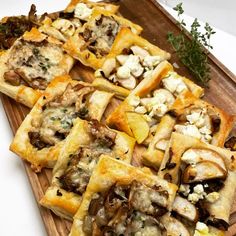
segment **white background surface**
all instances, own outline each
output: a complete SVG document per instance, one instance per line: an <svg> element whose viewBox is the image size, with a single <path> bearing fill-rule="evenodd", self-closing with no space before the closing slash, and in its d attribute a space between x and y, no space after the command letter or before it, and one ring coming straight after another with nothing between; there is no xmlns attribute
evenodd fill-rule
<svg viewBox="0 0 236 236"><path fill-rule="evenodd" d="M0 236L13 236L17 235L28 236L45 236L46 232L40 216L37 204L35 200L22 163L20 159L7 150L12 139L12 134L3 108L0 101L0 149L1 153L0 168L0 185L1 189L0 196L1 207L0 214ZM236 38L229 33L235 33L235 29L236 16L231 12L235 13L235 0L228 1L212 0L184 0L186 3L186 13L194 17L197 17L203 21L208 21L213 25L218 26L221 30L215 29L217 32L212 41L214 47L213 54L229 68L233 72L236 74L236 62L235 58L236 52ZM68 0L20 0L8 0L6 1L0 0L0 17L10 15L27 14L31 3L35 3L39 13L55 11L62 9L67 5ZM163 0L162 2L172 5L174 5L175 0ZM188 22L192 21L191 17L185 17ZM168 8L171 13L173 12ZM225 29L228 33L224 32Z"/></svg>

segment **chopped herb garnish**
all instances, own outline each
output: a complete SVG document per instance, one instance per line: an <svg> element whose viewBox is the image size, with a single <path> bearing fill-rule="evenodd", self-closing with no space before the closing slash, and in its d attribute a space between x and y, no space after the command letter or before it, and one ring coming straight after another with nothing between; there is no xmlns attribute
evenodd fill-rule
<svg viewBox="0 0 236 236"><path fill-rule="evenodd" d="M181 31L180 35L174 35L172 31L167 34L167 39L175 50L180 60L190 71L194 76L196 80L203 86L207 86L210 79L210 69L207 56L208 54L205 49L204 46L208 49L214 48L210 45L210 40L211 36L215 33L208 23L206 23L204 28L206 32L202 33L199 31L200 25L196 18L192 24L190 32L191 40L187 37L185 33L186 33L185 28L186 24L182 18L181 20L181 16L184 12L182 6L182 2L172 9L178 12L179 21L178 21Z"/></svg>

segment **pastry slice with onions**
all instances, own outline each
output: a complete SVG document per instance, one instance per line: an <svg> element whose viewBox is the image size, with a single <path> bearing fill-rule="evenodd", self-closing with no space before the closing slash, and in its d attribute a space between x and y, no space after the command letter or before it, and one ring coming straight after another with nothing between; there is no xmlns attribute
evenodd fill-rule
<svg viewBox="0 0 236 236"><path fill-rule="evenodd" d="M106 3L99 2L95 2L84 0L72 0L69 4L64 11L61 11L52 15L54 16L52 18L49 13L42 22L42 26L40 26L39 30L44 33L54 37L63 42L66 42L69 37L73 36L75 32L85 24L90 18L94 9L96 8L110 12L114 14L116 13L119 7L115 5Z"/></svg>
<svg viewBox="0 0 236 236"><path fill-rule="evenodd" d="M74 236L101 235L150 235L148 236L168 235L165 227L161 220L171 207L175 194L177 186L151 174L149 171L136 168L116 160L104 155L100 160L91 177L79 209L74 218L72 229L70 235Z"/></svg>
<svg viewBox="0 0 236 236"><path fill-rule="evenodd" d="M130 90L132 90L139 84L141 80L149 76L151 77L156 75L153 72L156 66L161 62L170 58L170 54L156 46L152 44L143 38L134 33L128 28L122 28L118 34L116 38L109 54L107 58L100 69L95 72L95 76L96 78L93 83L96 87L103 89L107 91L111 91L115 93L117 97L124 99L129 94Z"/></svg>
<svg viewBox="0 0 236 236"><path fill-rule="evenodd" d="M94 69L100 69L103 63L110 52L119 31L124 27L129 27L136 34L141 34L142 29L139 25L135 24L128 20L120 16L115 15L110 12L101 9L95 8L92 13L92 14L87 23L84 24L82 28L78 28L73 36L69 38L63 46L69 55L78 60L83 64L90 67Z"/></svg>
<svg viewBox="0 0 236 236"><path fill-rule="evenodd" d="M147 150L143 154L143 163L155 169L158 169L162 160L170 138L173 131L187 135L197 138L202 141L216 146L223 147L224 143L230 132L233 126L234 121L235 117L228 114L222 110L211 104L207 102L200 99L195 99L192 104L186 107L184 104L178 105L178 104L162 118L156 129L154 137L150 143ZM204 166L205 164L201 165Z"/></svg>
<svg viewBox="0 0 236 236"><path fill-rule="evenodd" d="M233 203L235 190L236 172L235 153L225 149L211 145L189 136L185 136L176 132L172 134L169 146L166 152L162 163L157 175L171 182L179 185L178 194L175 200L172 208L174 215L180 217L183 221L192 226L193 230L200 231L200 226L205 227L206 232L211 232L211 230L219 231L218 235L222 235L222 232L227 231L229 224L230 209Z"/></svg>
<svg viewBox="0 0 236 236"><path fill-rule="evenodd" d="M54 77L68 74L72 67L74 62L72 58L63 51L61 42L56 39L39 32L35 27L29 32L25 32L23 36L16 41L10 49L2 54L0 58L0 91L19 102L29 107L32 107Z"/></svg>
<svg viewBox="0 0 236 236"><path fill-rule="evenodd" d="M203 93L203 89L198 86L191 81L185 78L180 76L175 72L173 70L172 66L167 61L163 61L151 72L156 75L151 77L147 77L141 81L138 85L129 95L107 118L107 124L112 127L125 132L131 136L134 136L139 144L141 143L147 145L151 142L162 117L174 107L179 105L186 106L190 104L195 100L197 96L201 96Z"/></svg>
<svg viewBox="0 0 236 236"><path fill-rule="evenodd" d="M10 149L24 159L31 163L32 167L35 171L40 171L42 167L53 167L64 144L67 137L73 128L78 117L82 119L95 119L100 120L113 95L113 94L97 90L89 84L72 80L68 75L55 78L49 85L46 90L39 99L25 119L19 128L10 147Z"/></svg>
<svg viewBox="0 0 236 236"><path fill-rule="evenodd" d="M96 120L84 121L86 120L78 120L75 125L72 131L69 135L53 170L53 177L51 186L47 190L40 202L42 205L50 209L58 215L71 220L79 207L91 175L99 160L101 155L104 154L108 155L115 159L117 159L130 164L135 143L134 139L130 137L125 133L110 129Z"/></svg>

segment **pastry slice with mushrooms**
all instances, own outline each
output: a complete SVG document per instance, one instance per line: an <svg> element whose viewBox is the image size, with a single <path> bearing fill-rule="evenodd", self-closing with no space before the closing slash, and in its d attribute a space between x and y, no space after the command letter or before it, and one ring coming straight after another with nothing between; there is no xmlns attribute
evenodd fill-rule
<svg viewBox="0 0 236 236"><path fill-rule="evenodd" d="M129 91L135 88L141 80L148 76L152 76L152 72L159 63L170 58L170 54L162 50L158 47L150 43L143 38L135 34L128 28L122 28L118 34L115 40L110 53L100 69L95 72L95 76L96 78L93 83L95 87L101 88L107 91L113 91L117 97L124 98L129 94Z"/></svg>
<svg viewBox="0 0 236 236"><path fill-rule="evenodd" d="M140 34L143 28L122 17L118 16L100 8L95 8L92 12L91 16L88 21L88 22L84 24L82 28L78 28L73 36L68 39L64 45L64 48L70 56L80 61L81 63L94 69L99 69L102 65L111 50L118 33L124 27L129 27L136 34Z"/></svg>
<svg viewBox="0 0 236 236"><path fill-rule="evenodd" d="M94 9L96 8L100 9L105 10L112 13L116 13L119 7L115 5L106 3L96 2L98 3L85 0L75 0L77 1L72 0L69 4L64 11L58 13L56 19L51 19L50 15L43 20L42 25L39 29L40 31L53 37L65 43L69 37L73 36L77 29L82 27L90 18Z"/></svg>
<svg viewBox="0 0 236 236"><path fill-rule="evenodd" d="M135 143L135 140L127 135L125 133L110 129L96 120L92 120L88 121L78 120L72 130L67 139L64 147L53 170L53 177L51 186L47 190L40 202L42 205L50 209L60 216L71 220L76 212L80 204L91 175L98 162L101 154L106 154L115 159L118 159L127 163L130 163Z"/></svg>
<svg viewBox="0 0 236 236"><path fill-rule="evenodd" d="M100 120L105 110L113 95L113 94L97 90L89 84L72 80L69 76L62 76L54 79L39 99L19 128L10 147L10 149L24 159L28 161L32 164L32 168L39 172L42 167L53 167L69 133L70 133L75 123L77 118L86 119L96 119Z"/></svg>
<svg viewBox="0 0 236 236"><path fill-rule="evenodd" d="M147 77L141 81L138 85L129 95L108 117L106 121L108 125L117 129L125 132L131 136L134 136L139 144L141 143L148 146L153 139L162 117L170 110L179 105L186 106L190 105L195 99L203 93L203 89L196 85L192 82L174 72L172 66L166 61L162 61L153 71L154 77ZM169 130L163 137L164 140L160 140L160 146L162 146L166 143L165 140L169 134ZM169 85L172 84L172 87Z"/></svg>
<svg viewBox="0 0 236 236"><path fill-rule="evenodd" d="M83 236L92 235L145 235L149 236L168 235L166 228L161 221L161 219L171 207L177 186L153 175L148 171L142 170L113 159L104 155L101 158L91 177L81 204L75 216L71 232L71 236L79 235Z"/></svg>
<svg viewBox="0 0 236 236"><path fill-rule="evenodd" d="M32 107L54 77L68 74L72 67L74 62L72 58L63 51L61 43L55 39L39 32L35 27L29 32L25 32L23 36L16 40L12 47L1 55L0 60L0 92L4 93L19 102L29 107Z"/></svg>
<svg viewBox="0 0 236 236"><path fill-rule="evenodd" d="M164 158L158 173L159 176L171 182L179 185L178 194L173 205L173 212L192 223L200 222L210 233L211 227L213 227L221 231L228 231L230 211L234 198L236 175L235 153L229 151L200 141L197 139L174 132L171 137L169 146L165 153ZM172 165L172 168L166 168L171 165Z"/></svg>

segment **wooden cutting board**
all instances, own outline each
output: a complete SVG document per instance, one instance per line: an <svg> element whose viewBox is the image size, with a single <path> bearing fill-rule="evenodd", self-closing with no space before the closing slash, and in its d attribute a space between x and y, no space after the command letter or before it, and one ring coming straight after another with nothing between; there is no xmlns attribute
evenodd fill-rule
<svg viewBox="0 0 236 236"><path fill-rule="evenodd" d="M173 17L168 14L155 0L122 0L119 2L120 6L120 12L123 16L136 23L142 26L144 29L142 36L154 44L158 45L159 47L172 53L171 63L175 62L181 67L176 71L180 74L191 78L191 76L187 70L179 61L173 53L173 49L166 40L166 35L169 30L177 34L180 31ZM209 53L209 59L211 70L211 79L209 89L206 89L206 94L204 99L232 114L236 114L236 77L212 55ZM71 223L56 216L50 211L39 206L39 209L47 231L49 236L63 236L68 235L70 231ZM29 111L29 109L21 105L4 95L1 95L2 102L11 127L14 134ZM51 180L51 170L45 169L39 174L35 174L31 169L28 163L24 162L25 169L29 178L37 202L41 199ZM71 72L71 76L75 79L82 80L89 82L93 81L92 71L79 63L77 63ZM232 207L231 226L227 235L236 235L236 202ZM141 150L138 148L135 149L135 154L136 164ZM113 100L112 104L107 109L106 114L111 110L118 101Z"/></svg>

